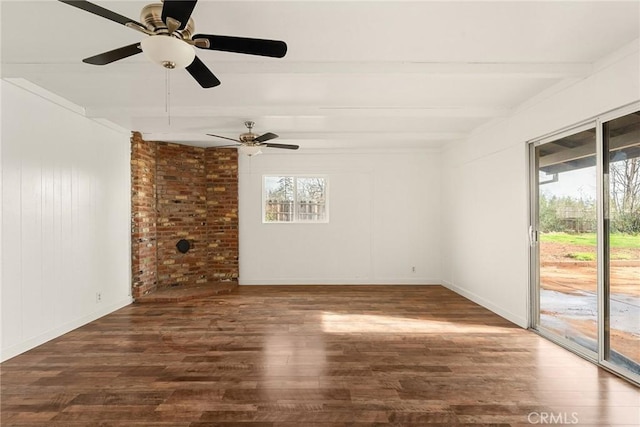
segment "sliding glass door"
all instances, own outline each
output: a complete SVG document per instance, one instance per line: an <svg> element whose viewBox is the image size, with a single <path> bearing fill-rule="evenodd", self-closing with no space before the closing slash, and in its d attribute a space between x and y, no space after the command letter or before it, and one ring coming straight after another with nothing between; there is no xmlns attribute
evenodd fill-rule
<svg viewBox="0 0 640 427"><path fill-rule="evenodd" d="M604 215L605 262L603 310L604 360L618 367L640 375L640 111L603 122L603 144L605 156L604 169L605 194Z"/></svg>
<svg viewBox="0 0 640 427"><path fill-rule="evenodd" d="M597 214L596 145L596 128L588 126L584 129L534 147L537 173L538 241L537 250L539 279L538 294L538 328L595 358L597 351L597 247L596 218Z"/></svg>
<svg viewBox="0 0 640 427"><path fill-rule="evenodd" d="M636 381L640 380L640 110L618 114L611 119L605 117L531 144L531 237L533 321L531 325L543 335L586 357Z"/></svg>

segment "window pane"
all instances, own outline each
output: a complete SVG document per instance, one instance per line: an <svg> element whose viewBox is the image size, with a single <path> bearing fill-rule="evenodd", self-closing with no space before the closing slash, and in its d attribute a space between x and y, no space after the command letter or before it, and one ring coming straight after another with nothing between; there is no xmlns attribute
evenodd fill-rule
<svg viewBox="0 0 640 427"><path fill-rule="evenodd" d="M596 133L594 128L536 147L538 163L538 228L540 232L539 255L539 326L556 335L573 342L592 352L597 352L597 274L596 175Z"/></svg>
<svg viewBox="0 0 640 427"><path fill-rule="evenodd" d="M296 182L297 192L297 208L298 220L303 221L324 221L326 216L326 202L325 179L321 177L298 177Z"/></svg>
<svg viewBox="0 0 640 427"><path fill-rule="evenodd" d="M605 226L608 230L609 251L608 268L608 293L605 323L605 333L609 340L605 357L609 362L640 375L640 111L605 123L603 133L609 153L608 174L609 188L608 215L605 219Z"/></svg>
<svg viewBox="0 0 640 427"><path fill-rule="evenodd" d="M264 220L268 222L286 222L294 220L294 177L284 177L270 176L264 178L265 194L265 216Z"/></svg>

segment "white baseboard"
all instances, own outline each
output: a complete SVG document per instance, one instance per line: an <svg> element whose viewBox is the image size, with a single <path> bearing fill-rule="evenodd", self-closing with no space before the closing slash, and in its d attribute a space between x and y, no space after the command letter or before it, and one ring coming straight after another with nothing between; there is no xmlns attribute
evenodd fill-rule
<svg viewBox="0 0 640 427"><path fill-rule="evenodd" d="M35 337L31 338L2 350L0 357L0 362L3 362L18 355L23 353L86 324L98 319L132 303L133 299L130 297L116 303L105 306L87 315L64 324L58 327L52 329Z"/></svg>
<svg viewBox="0 0 640 427"><path fill-rule="evenodd" d="M374 280L366 279L331 279L327 280L309 279L276 279L244 280L240 277L238 285L249 285L253 286L260 285L323 285L331 286L336 285L414 285L418 286L429 285L441 285L440 279L428 279L424 278L416 279L378 279Z"/></svg>
<svg viewBox="0 0 640 427"><path fill-rule="evenodd" d="M517 315L501 307L497 306L484 298L474 293L443 280L441 284L452 291L484 307L511 322L525 329L528 327L528 323L527 319Z"/></svg>

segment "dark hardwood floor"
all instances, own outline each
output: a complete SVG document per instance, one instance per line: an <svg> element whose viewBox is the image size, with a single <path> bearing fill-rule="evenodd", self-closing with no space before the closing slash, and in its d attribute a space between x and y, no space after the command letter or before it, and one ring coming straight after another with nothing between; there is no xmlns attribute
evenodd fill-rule
<svg viewBox="0 0 640 427"><path fill-rule="evenodd" d="M1 364L1 426L214 426L469 425L556 425L563 424L603 426L640 426L640 394L637 388L528 331L519 328L483 308L439 286L343 286L283 287L241 287L237 293L181 302L132 305Z"/></svg>

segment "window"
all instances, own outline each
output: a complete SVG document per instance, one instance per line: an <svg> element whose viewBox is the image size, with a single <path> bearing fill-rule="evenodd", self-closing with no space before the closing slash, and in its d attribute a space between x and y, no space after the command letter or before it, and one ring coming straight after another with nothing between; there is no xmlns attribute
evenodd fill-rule
<svg viewBox="0 0 640 427"><path fill-rule="evenodd" d="M323 176L263 176L263 223L275 223L279 222L288 223L323 223L328 222L327 195L327 179Z"/></svg>

